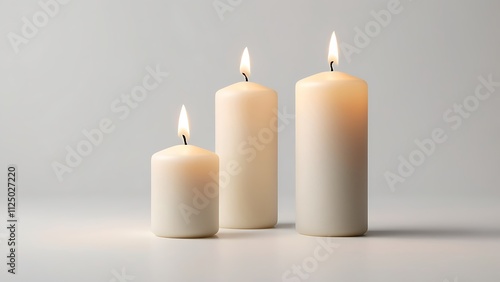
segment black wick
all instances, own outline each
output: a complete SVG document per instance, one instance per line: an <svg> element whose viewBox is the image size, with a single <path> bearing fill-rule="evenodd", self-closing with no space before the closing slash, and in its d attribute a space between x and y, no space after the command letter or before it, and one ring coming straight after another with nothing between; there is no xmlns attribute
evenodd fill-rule
<svg viewBox="0 0 500 282"><path fill-rule="evenodd" d="M245 77L245 81L248 82L248 78L246 74L244 73L241 74Z"/></svg>
<svg viewBox="0 0 500 282"><path fill-rule="evenodd" d="M187 143L185 135L182 135L184 143L184 145L187 145Z"/></svg>
<svg viewBox="0 0 500 282"><path fill-rule="evenodd" d="M334 71L334 65L333 67L334 61L331 61L330 63L330 67L331 71Z"/></svg>

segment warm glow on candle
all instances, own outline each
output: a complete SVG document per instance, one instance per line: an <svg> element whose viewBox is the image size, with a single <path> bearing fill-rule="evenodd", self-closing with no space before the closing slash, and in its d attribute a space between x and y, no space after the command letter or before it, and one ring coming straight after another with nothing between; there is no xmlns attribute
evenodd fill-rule
<svg viewBox="0 0 500 282"><path fill-rule="evenodd" d="M250 60L249 55L248 48L246 47L243 52L241 59L240 68L240 73L244 75L247 79L250 77Z"/></svg>
<svg viewBox="0 0 500 282"><path fill-rule="evenodd" d="M185 137L185 141L186 143L189 139L190 135L189 129L189 125L188 118L185 106L183 104L181 110L179 117L178 130L178 136L182 138Z"/></svg>
<svg viewBox="0 0 500 282"><path fill-rule="evenodd" d="M328 59L328 63L331 64L331 62L335 62L333 63L337 65L339 64L338 47L336 35L334 30L334 32L332 34L329 47Z"/></svg>

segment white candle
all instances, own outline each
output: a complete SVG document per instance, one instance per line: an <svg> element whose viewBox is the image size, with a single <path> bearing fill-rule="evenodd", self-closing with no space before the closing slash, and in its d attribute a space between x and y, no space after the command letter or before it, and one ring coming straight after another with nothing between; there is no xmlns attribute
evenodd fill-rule
<svg viewBox="0 0 500 282"><path fill-rule="evenodd" d="M151 226L153 233L158 236L183 238L196 237L208 237L217 233L219 228L218 207L219 202L218 195L219 188L218 179L219 164L217 155L204 149L187 144L189 137L189 129L187 115L183 105L180 116L178 134L183 140L185 145L177 145L155 153L151 159Z"/></svg>
<svg viewBox="0 0 500 282"><path fill-rule="evenodd" d="M277 222L277 95L274 90L252 82L245 81L233 84L216 92L216 151L220 158L220 226L227 228L269 228L274 226ZM240 67L241 72L247 80L250 75L250 68L248 50L244 50Z"/></svg>
<svg viewBox="0 0 500 282"><path fill-rule="evenodd" d="M301 234L317 236L353 236L365 234L367 228L367 144L368 88L365 81L345 73L333 71L333 62L338 65L338 51L334 32L330 44L329 61L332 71L319 73L298 81L296 85L296 230Z"/></svg>

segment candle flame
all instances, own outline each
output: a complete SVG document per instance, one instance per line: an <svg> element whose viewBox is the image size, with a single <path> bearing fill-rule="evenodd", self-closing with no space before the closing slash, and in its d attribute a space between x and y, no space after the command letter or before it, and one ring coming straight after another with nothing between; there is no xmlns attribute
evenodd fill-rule
<svg viewBox="0 0 500 282"><path fill-rule="evenodd" d="M246 46L241 57L240 69L240 73L244 75L247 79L250 77L250 61L248 49Z"/></svg>
<svg viewBox="0 0 500 282"><path fill-rule="evenodd" d="M334 30L333 32L330 41L328 57L328 63L331 64L331 62L334 62L334 64L338 65L339 63L338 47L336 35Z"/></svg>
<svg viewBox="0 0 500 282"><path fill-rule="evenodd" d="M178 136L181 138L185 137L186 141L186 143L189 139L190 135L189 127L189 123L186 109L184 105L182 105L182 106L179 117L178 128Z"/></svg>

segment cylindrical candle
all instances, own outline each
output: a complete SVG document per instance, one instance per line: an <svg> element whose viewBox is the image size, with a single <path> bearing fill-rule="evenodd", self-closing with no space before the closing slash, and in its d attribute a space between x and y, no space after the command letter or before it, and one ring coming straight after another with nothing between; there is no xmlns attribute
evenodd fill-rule
<svg viewBox="0 0 500 282"><path fill-rule="evenodd" d="M246 81L234 84L220 90L216 94L216 151L220 159L220 226L226 228L271 228L277 223L277 101L277 95L274 90L255 83ZM248 52L246 48L242 59L241 72L248 80L249 72Z"/></svg>
<svg viewBox="0 0 500 282"><path fill-rule="evenodd" d="M187 238L208 237L217 233L219 228L218 195L219 189L218 182L219 160L217 155L207 150L187 144L189 137L188 128L181 127L182 119L187 126L187 116L183 105L179 125L179 133L184 139L185 145L177 145L155 153L151 159L151 227L154 234L161 237Z"/></svg>
<svg viewBox="0 0 500 282"><path fill-rule="evenodd" d="M367 229L367 177L368 87L365 81L345 73L335 71L331 71L316 74L298 81L296 85L296 230L301 234L317 236L355 236L364 234ZM329 61L338 63L338 55L329 55Z"/></svg>

